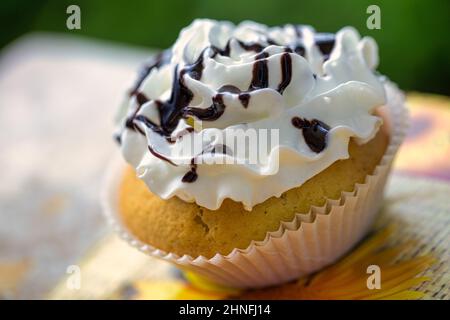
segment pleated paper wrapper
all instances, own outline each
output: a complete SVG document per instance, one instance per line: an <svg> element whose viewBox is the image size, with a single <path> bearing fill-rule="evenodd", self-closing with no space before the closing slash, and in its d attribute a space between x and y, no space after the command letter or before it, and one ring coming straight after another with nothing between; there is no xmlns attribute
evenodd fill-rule
<svg viewBox="0 0 450 320"><path fill-rule="evenodd" d="M102 194L103 209L113 227L124 240L141 251L151 256L168 261L185 270L193 271L219 284L242 288L255 288L274 285L289 281L314 272L334 262L345 254L361 240L368 231L382 203L383 192L393 159L406 133L409 118L403 94L394 84L386 81L387 103L382 109L385 121L383 129L389 131L390 141L383 158L372 174L367 176L364 183L356 184L353 192L343 192L339 200L328 199L323 207L312 207L308 214L297 214L291 222L282 222L278 230L267 234L263 241L254 241L245 249L235 249L227 255L216 254L213 258L183 256L157 249L136 239L121 222L118 210L118 191L125 165L123 160L116 159L108 169Z"/></svg>

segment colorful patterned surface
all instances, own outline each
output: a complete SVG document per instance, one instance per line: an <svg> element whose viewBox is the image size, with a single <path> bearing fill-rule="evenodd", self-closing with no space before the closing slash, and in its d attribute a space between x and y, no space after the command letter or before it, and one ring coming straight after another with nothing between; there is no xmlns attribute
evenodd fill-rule
<svg viewBox="0 0 450 320"><path fill-rule="evenodd" d="M408 103L410 107L411 117L411 126L408 135L396 160L395 165L396 170L403 173L434 178L450 181L450 98L440 96L415 93L408 94Z"/></svg>
<svg viewBox="0 0 450 320"><path fill-rule="evenodd" d="M216 285L192 273L184 273L186 281L174 280L164 281L139 280L129 285L135 290L122 290L117 297L136 299L158 299L161 293L166 293L165 299L252 299L268 299L335 300L347 299L361 300L392 299L416 299L421 298L426 294L422 291L410 289L425 282L430 281L429 277L416 277L436 262L430 254L398 262L396 259L408 245L412 247L412 243L386 248L386 244L390 234L395 233L395 227L379 231L367 239L347 256L335 264L310 277L301 278L291 283L266 289L241 291ZM380 267L380 289L368 289L367 267L373 265Z"/></svg>
<svg viewBox="0 0 450 320"><path fill-rule="evenodd" d="M25 37L0 53L0 125L6 134L0 135L0 165L3 169L0 184L0 298L62 298L66 299L107 298L171 298L178 291L179 285L186 286L175 269L163 262L150 258L131 248L108 230L100 209L98 191L104 171L104 165L114 147L110 134L116 105L126 87L133 79L136 65L149 54L145 51L74 38L43 34ZM388 239L388 246L397 248L398 243L413 241L419 245L400 252L400 260L421 261L416 257L431 254L437 261L423 273L431 279L415 287L431 299L449 299L450 270L448 266L450 211L448 196L450 192L450 132L450 105L449 98L414 93L408 96L412 117L412 128L395 164L396 172L387 190L386 207L379 221L383 225L393 223L401 225ZM79 266L81 271L81 288L74 289L67 285L71 275L67 273L71 265ZM158 289L158 283L171 284L165 290ZM201 289L198 297L205 297ZM225 293L221 292L216 296L223 297Z"/></svg>

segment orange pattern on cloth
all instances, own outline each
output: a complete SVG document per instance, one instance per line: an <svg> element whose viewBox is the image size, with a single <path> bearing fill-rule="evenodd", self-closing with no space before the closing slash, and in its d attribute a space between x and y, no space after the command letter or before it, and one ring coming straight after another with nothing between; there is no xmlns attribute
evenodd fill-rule
<svg viewBox="0 0 450 320"><path fill-rule="evenodd" d="M407 101L410 108L411 118L411 127L394 164L394 168L399 172L409 174L424 176L446 180L450 180L450 100L448 97L413 93L408 95Z"/></svg>

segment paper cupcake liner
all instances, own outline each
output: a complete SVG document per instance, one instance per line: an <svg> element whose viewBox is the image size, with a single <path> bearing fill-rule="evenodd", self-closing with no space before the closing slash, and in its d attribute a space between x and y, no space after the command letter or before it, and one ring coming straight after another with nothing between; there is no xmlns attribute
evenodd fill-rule
<svg viewBox="0 0 450 320"><path fill-rule="evenodd" d="M390 141L384 156L372 174L367 176L364 183L355 185L354 192L342 192L340 199L336 200L328 199L323 207L312 207L308 214L297 214L291 222L282 222L278 230L267 234L263 241L254 241L245 249L235 249L227 255L216 254L213 258L183 256L157 249L136 239L121 222L117 206L118 192L123 170L125 163L119 160L112 164L106 178L102 198L103 208L114 228L123 239L141 251L151 256L171 262L181 268L193 271L223 285L244 288L256 288L283 283L316 271L334 262L350 250L368 231L382 203L383 191L393 159L406 133L409 112L405 106L404 96L394 83L386 82L386 88L388 101L382 112L386 113L387 122L384 127L390 132Z"/></svg>

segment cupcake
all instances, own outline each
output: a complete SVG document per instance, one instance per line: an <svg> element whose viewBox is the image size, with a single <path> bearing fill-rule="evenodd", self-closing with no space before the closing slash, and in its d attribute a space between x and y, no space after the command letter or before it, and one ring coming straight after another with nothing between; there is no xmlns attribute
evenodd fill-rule
<svg viewBox="0 0 450 320"><path fill-rule="evenodd" d="M396 86L375 71L378 63L378 50L375 41L368 37L361 38L355 29L347 26L335 34L315 32L312 27L293 25L270 27L252 22L236 24L209 20L196 20L182 31L173 46L157 55L145 65L120 109L116 137L125 162L118 160L109 171L104 197L105 209L121 236L142 251L203 275L218 283L239 287L262 287L286 282L331 264L353 247L367 232L380 206L383 190L392 160L403 138L407 118L403 96Z"/></svg>

